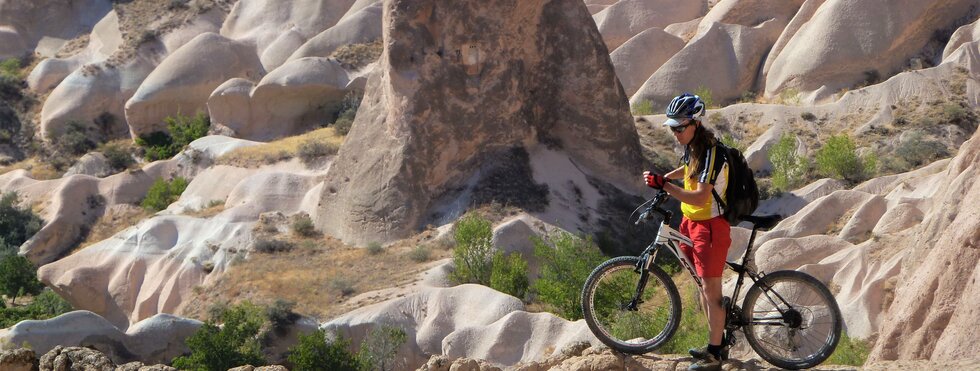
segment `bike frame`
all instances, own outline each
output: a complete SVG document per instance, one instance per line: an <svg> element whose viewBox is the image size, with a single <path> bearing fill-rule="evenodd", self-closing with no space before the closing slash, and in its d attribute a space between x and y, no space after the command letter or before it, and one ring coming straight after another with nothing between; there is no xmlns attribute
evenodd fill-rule
<svg viewBox="0 0 980 371"><path fill-rule="evenodd" d="M653 200L652 206L640 217L640 221L650 218L649 212L655 212L663 217L655 240L641 253L640 258L642 273L635 297L631 305L634 309L646 283L650 267L654 264L657 255L662 248L669 251L677 258L697 285L699 291L703 292L703 282L696 272L691 261L680 249L681 243L693 246L692 240L670 226L673 216L672 212L658 207L667 195L662 191ZM790 306L785 299L770 287L762 287L764 295L780 313L780 317L755 319L745 322L736 311L736 304L746 276L750 278L754 284L759 282L766 274L757 273L749 267L752 248L758 229L754 224L741 264L726 260L727 267L737 273L738 277L731 298L724 309L727 314L737 314L733 318L734 323L726 323L726 330L747 325L786 325L783 317ZM778 305L777 300L783 304Z"/></svg>

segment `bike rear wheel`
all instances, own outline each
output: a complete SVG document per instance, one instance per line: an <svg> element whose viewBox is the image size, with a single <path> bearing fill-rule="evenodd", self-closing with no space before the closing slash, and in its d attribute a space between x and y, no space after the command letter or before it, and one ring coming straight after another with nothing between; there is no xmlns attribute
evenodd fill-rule
<svg viewBox="0 0 980 371"><path fill-rule="evenodd" d="M638 267L641 261L638 257L618 257L605 262L594 269L586 281L582 294L583 311L587 324L598 339L610 347L624 353L637 354L647 353L659 347L672 337L679 324L681 313L681 302L676 287L665 272L655 265L651 266L648 274L642 275Z"/></svg>
<svg viewBox="0 0 980 371"><path fill-rule="evenodd" d="M804 273L795 271L778 271L767 275L753 285L747 293L743 305L743 317L745 338L758 355L775 366L790 369L810 368L826 360L834 351L839 341L843 321L836 301L826 286L816 279Z"/></svg>

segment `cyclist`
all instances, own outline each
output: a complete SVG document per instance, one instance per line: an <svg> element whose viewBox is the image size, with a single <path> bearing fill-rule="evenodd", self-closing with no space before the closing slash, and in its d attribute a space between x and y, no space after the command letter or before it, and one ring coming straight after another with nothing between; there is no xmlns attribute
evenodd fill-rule
<svg viewBox="0 0 980 371"><path fill-rule="evenodd" d="M683 216L679 231L693 241L693 246L682 245L681 249L693 263L696 271L704 284L700 299L709 323L709 341L706 347L690 350L691 355L698 361L690 366L688 370L721 370L725 316L722 304L722 287L721 278L731 240L729 224L723 215L723 211L711 192L715 190L723 202L728 180L728 167L723 151L715 146L718 142L714 134L702 124L701 119L705 112L705 105L699 96L686 93L672 99L665 110L668 118L663 125L669 127L677 141L685 147L685 153L678 168L664 175L654 174L648 171L643 173L645 183L651 187L663 190L680 201ZM669 180L683 178L683 187L672 184Z"/></svg>

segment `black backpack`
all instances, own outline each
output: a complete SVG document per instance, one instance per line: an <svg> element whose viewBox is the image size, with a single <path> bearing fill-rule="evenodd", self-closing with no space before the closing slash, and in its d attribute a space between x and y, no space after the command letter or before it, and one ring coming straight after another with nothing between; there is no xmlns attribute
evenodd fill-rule
<svg viewBox="0 0 980 371"><path fill-rule="evenodd" d="M712 194L724 211L723 216L732 225L738 224L742 216L752 215L759 203L759 193L757 185L754 179L753 171L748 165L743 155L739 150L727 146L719 142L716 149L724 152L729 166L728 181L725 198L726 202L722 200L716 191L712 189Z"/></svg>

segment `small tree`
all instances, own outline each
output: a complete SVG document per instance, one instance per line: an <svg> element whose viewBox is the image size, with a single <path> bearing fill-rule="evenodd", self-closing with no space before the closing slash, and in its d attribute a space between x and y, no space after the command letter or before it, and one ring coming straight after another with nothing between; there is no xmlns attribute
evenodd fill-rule
<svg viewBox="0 0 980 371"><path fill-rule="evenodd" d="M513 253L506 255L502 252L498 251L493 258L492 272L490 280L490 287L498 291L503 292L521 299L525 298L529 286L528 277L528 264L520 253Z"/></svg>
<svg viewBox="0 0 980 371"><path fill-rule="evenodd" d="M18 206L19 200L19 195L15 192L9 192L0 196L0 255L16 253L15 249L40 230L44 223L42 219L34 213L28 208L22 208Z"/></svg>
<svg viewBox="0 0 980 371"><path fill-rule="evenodd" d="M186 340L187 344L191 351L191 355L178 357L173 360L173 366L180 369L215 371L223 371L242 365L249 365L258 366L266 363L262 354L259 339L259 331L264 322L264 314L262 309L248 302L244 302L238 305L227 308L220 313L218 318L206 321L197 332ZM213 320L222 321L224 326L218 327Z"/></svg>
<svg viewBox="0 0 980 371"><path fill-rule="evenodd" d="M8 254L0 257L0 293L10 297L13 304L18 296L27 295L35 295L41 292L44 287L36 278L36 269L32 263L26 258L15 254Z"/></svg>
<svg viewBox="0 0 980 371"><path fill-rule="evenodd" d="M141 203L141 206L150 211L159 211L165 209L172 203L176 201L188 185L188 181L181 177L177 177L170 181L166 181L161 178L159 178L153 183L148 191L147 195Z"/></svg>
<svg viewBox="0 0 980 371"><path fill-rule="evenodd" d="M865 179L867 174L866 169L866 163L857 155L855 143L845 134L831 136L826 143L815 155L818 170L822 175L854 182L860 181Z"/></svg>
<svg viewBox="0 0 980 371"><path fill-rule="evenodd" d="M335 341L328 341L324 330L318 329L310 334L300 334L298 343L290 349L287 359L293 366L292 371L359 371L359 361L350 350L350 341L338 335Z"/></svg>
<svg viewBox="0 0 980 371"><path fill-rule="evenodd" d="M581 301L580 297L581 289L592 270L606 259L590 238L579 238L566 232L560 232L550 236L547 241L539 238L533 238L535 255L541 264L540 276L533 286L533 291L537 293L539 299L555 308L558 315L569 320L582 319Z"/></svg>
<svg viewBox="0 0 980 371"><path fill-rule="evenodd" d="M785 191L797 186L802 179L808 166L805 159L796 154L796 139L791 135L785 134L768 150L768 155L769 159L772 164L772 186L779 192Z"/></svg>
<svg viewBox="0 0 980 371"><path fill-rule="evenodd" d="M398 349L405 341L407 337L405 331L399 328L385 325L375 327L361 344L360 350L358 356L362 370L367 370L386 371L399 369L396 358Z"/></svg>
<svg viewBox="0 0 980 371"><path fill-rule="evenodd" d="M450 275L450 279L457 283L475 283L489 286L492 269L492 226L489 220L474 214L470 214L460 219L457 223L454 235L456 242L453 259L455 269Z"/></svg>

